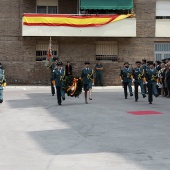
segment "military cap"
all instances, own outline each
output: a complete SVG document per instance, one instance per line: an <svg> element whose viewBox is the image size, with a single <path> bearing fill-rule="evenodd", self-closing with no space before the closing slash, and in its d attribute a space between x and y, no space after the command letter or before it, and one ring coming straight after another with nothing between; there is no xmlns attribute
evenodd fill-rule
<svg viewBox="0 0 170 170"><path fill-rule="evenodd" d="M141 60L145 63L146 63L146 59Z"/></svg>
<svg viewBox="0 0 170 170"><path fill-rule="evenodd" d="M125 62L124 65L127 64L129 65L129 62Z"/></svg>
<svg viewBox="0 0 170 170"><path fill-rule="evenodd" d="M58 62L57 65L60 66L64 64L62 62Z"/></svg>
<svg viewBox="0 0 170 170"><path fill-rule="evenodd" d="M83 63L85 64L89 64L91 63L87 61L85 62Z"/></svg>
<svg viewBox="0 0 170 170"><path fill-rule="evenodd" d="M151 61L146 62L149 64L147 65L154 65L154 63L155 62Z"/></svg>
<svg viewBox="0 0 170 170"><path fill-rule="evenodd" d="M141 64L141 61L136 61L136 64L139 64L137 63Z"/></svg>
<svg viewBox="0 0 170 170"><path fill-rule="evenodd" d="M156 61L157 64L161 64L161 61Z"/></svg>

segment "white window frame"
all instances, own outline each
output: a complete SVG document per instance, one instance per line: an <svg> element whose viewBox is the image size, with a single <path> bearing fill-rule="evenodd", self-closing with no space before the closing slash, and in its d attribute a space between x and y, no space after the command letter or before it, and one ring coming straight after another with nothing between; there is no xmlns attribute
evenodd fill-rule
<svg viewBox="0 0 170 170"><path fill-rule="evenodd" d="M58 12L58 0L47 0L49 1L45 0L36 0L36 14L37 12L37 7L40 6L45 6L46 8L46 14L48 14L48 7L57 7L57 14Z"/></svg>
<svg viewBox="0 0 170 170"><path fill-rule="evenodd" d="M161 16L165 18L169 16L170 16L170 0L157 0L156 3L156 16Z"/></svg>

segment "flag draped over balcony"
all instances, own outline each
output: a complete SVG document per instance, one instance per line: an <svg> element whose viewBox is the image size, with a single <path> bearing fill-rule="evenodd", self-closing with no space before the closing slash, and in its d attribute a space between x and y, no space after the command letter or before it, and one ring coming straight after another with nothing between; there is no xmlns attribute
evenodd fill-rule
<svg viewBox="0 0 170 170"><path fill-rule="evenodd" d="M50 36L49 44L47 52L47 56L45 61L45 65L48 67L50 67L52 63L53 59L52 50L52 41Z"/></svg>
<svg viewBox="0 0 170 170"><path fill-rule="evenodd" d="M50 14L24 14L23 19L23 21L24 25L31 26L59 26L78 27L95 27L104 25L108 24L112 22L118 21L132 16L132 14L122 15L78 15L80 16L72 15L68 15Z"/></svg>

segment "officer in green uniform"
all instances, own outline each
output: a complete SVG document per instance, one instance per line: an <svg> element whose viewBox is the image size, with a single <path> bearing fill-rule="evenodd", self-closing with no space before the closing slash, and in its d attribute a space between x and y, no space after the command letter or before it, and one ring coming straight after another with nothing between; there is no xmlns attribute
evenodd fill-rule
<svg viewBox="0 0 170 170"><path fill-rule="evenodd" d="M93 69L89 68L89 66L90 62L85 62L84 65L85 63L85 68L82 70L81 77L83 81L84 91L85 91L84 93L85 99L85 103L88 104L87 99L87 93L89 90L89 100L92 100L92 84L94 83L93 74Z"/></svg>
<svg viewBox="0 0 170 170"><path fill-rule="evenodd" d="M57 61L54 61L54 59L52 63L49 67L51 71L51 79L50 77L51 85L51 93L53 97L55 93L55 86L53 86L52 80L52 76L54 71L57 67L56 68L57 64Z"/></svg>
<svg viewBox="0 0 170 170"><path fill-rule="evenodd" d="M3 87L6 82L5 76L5 72L1 63L0 64L0 103L4 102L3 101Z"/></svg>
<svg viewBox="0 0 170 170"><path fill-rule="evenodd" d="M132 70L133 69L129 68L129 63L127 62L124 63L124 68L121 69L120 74L120 79L123 84L124 90L125 99L127 99L128 94L127 91L127 86L129 89L130 96L133 96L132 89Z"/></svg>
<svg viewBox="0 0 170 170"><path fill-rule="evenodd" d="M153 62L149 62L151 63L147 63L149 64L149 68L147 70L146 68L146 73L145 78L146 76L145 84L147 84L148 90L148 100L151 105L153 100L152 94L153 96L153 93L155 97L158 97L159 95L156 87L158 83L158 71L154 68L154 64Z"/></svg>
<svg viewBox="0 0 170 170"><path fill-rule="evenodd" d="M132 82L134 82L135 90L135 100L137 103L138 99L138 87L139 85L141 89L141 93L143 96L144 99L146 97L143 84L144 72L144 70L142 66L141 68L141 63L140 61L136 61L136 63L137 67L134 68L132 76L133 76L133 78Z"/></svg>
<svg viewBox="0 0 170 170"><path fill-rule="evenodd" d="M55 69L52 76L52 80L55 80L55 84L52 84L56 86L57 96L58 105L61 105L61 97L64 101L65 99L65 93L63 89L62 88L63 83L65 76L65 71L62 67L62 62L58 62L57 65L57 69Z"/></svg>
<svg viewBox="0 0 170 170"><path fill-rule="evenodd" d="M96 73L96 80L95 85L98 86L98 85L103 86L102 79L103 66L100 61L101 60L99 60L96 65L95 67Z"/></svg>

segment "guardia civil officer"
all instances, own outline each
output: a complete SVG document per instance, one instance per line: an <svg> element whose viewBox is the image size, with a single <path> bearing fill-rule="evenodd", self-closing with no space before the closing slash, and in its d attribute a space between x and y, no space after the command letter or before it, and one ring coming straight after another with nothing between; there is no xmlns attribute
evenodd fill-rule
<svg viewBox="0 0 170 170"><path fill-rule="evenodd" d="M54 71L52 77L53 80L55 80L55 84L52 84L56 86L57 96L58 105L61 105L62 102L61 97L64 101L65 99L65 93L63 89L62 90L63 83L65 76L65 71L62 67L62 62L58 62L57 65L57 67Z"/></svg>
<svg viewBox="0 0 170 170"><path fill-rule="evenodd" d="M89 100L92 100L92 84L94 83L93 74L93 69L89 68L89 66L90 62L85 62L85 64L84 62L85 66L82 70L81 77L83 81L84 90L85 102L87 104L88 104L87 99L87 93L89 90Z"/></svg>
<svg viewBox="0 0 170 170"><path fill-rule="evenodd" d="M132 89L132 68L129 68L129 63L127 62L124 63L124 68L121 69L120 74L120 79L123 85L124 89L125 100L126 99L127 99L128 94L127 91L127 87L128 87L130 95L131 96L133 96Z"/></svg>
<svg viewBox="0 0 170 170"><path fill-rule="evenodd" d="M141 91L141 93L143 96L144 99L146 97L144 87L143 85L144 71L143 67L141 67L141 63L140 61L136 61L136 66L133 70L132 77L133 75L133 79L132 82L134 82L135 92L135 100L137 103L138 99L138 88L140 85Z"/></svg>
<svg viewBox="0 0 170 170"><path fill-rule="evenodd" d="M146 69L146 73L145 78L146 78L145 83L147 84L148 90L148 98L149 104L152 104L153 100L153 93L155 97L158 97L159 95L156 87L159 82L158 81L158 72L154 67L154 63L152 62L150 62L148 63L149 67L150 68Z"/></svg>
<svg viewBox="0 0 170 170"><path fill-rule="evenodd" d="M3 68L3 66L0 62L0 103L4 102L3 101L3 87L5 86L6 82L5 76L5 72Z"/></svg>
<svg viewBox="0 0 170 170"><path fill-rule="evenodd" d="M51 93L53 97L55 93L55 86L53 86L52 80L53 82L52 77L53 73L56 68L57 62L57 60L53 60L52 64L49 66L49 67L51 71L51 75L50 79L51 83Z"/></svg>

